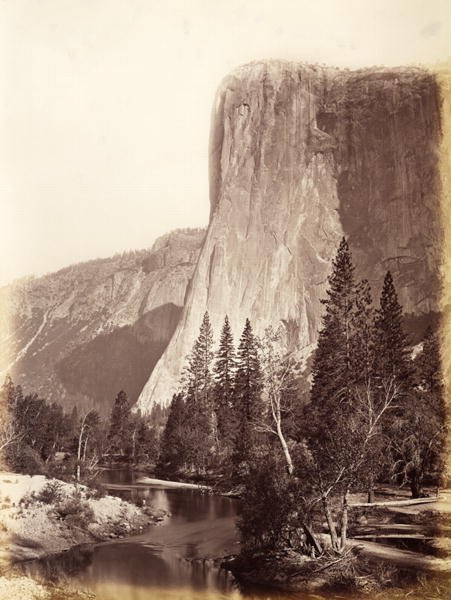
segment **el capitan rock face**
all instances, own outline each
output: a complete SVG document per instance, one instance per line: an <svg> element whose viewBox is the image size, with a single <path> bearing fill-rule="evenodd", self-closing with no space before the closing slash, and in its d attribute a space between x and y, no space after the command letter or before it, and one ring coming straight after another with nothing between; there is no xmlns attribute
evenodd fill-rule
<svg viewBox="0 0 451 600"><path fill-rule="evenodd" d="M1 318L0 323L0 370L11 375L15 383L22 385L25 392L35 392L51 402L56 401L69 410L75 403L81 411L94 406L103 416L107 414L114 399L120 389L125 389L132 401L136 399L176 328L183 306L187 287L195 266L204 236L205 230L179 230L158 238L152 248L74 265L43 277L26 279L0 289Z"/></svg>
<svg viewBox="0 0 451 600"><path fill-rule="evenodd" d="M332 257L343 234L348 238L359 277L367 277L378 295L385 270L391 269L405 311L421 317L437 309L439 294L439 274L441 249L440 192L437 151L440 138L440 96L434 75L420 69L346 71L282 62L266 62L242 66L225 79L218 91L212 121L210 178L211 217L206 239L190 286L182 316L171 341L139 397L138 407L148 411L154 402L167 404L177 387L183 362L197 335L203 312L208 309L217 338L226 312L237 339L248 316L259 334L268 325L284 324L289 345L300 350L313 347L321 321L321 299L324 295Z"/></svg>

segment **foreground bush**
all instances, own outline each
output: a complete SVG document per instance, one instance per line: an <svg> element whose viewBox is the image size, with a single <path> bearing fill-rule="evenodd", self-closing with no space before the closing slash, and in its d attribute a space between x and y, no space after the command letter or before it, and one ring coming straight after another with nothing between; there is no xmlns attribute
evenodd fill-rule
<svg viewBox="0 0 451 600"><path fill-rule="evenodd" d="M94 514L91 508L87 502L83 500L79 492L75 491L72 495L64 499L55 506L55 511L60 518L62 519L68 524L75 527L86 527L86 525L94 520Z"/></svg>

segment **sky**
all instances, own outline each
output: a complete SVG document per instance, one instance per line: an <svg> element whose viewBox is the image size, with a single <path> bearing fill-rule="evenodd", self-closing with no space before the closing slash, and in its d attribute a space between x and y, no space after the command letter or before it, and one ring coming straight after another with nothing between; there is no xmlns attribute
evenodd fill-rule
<svg viewBox="0 0 451 600"><path fill-rule="evenodd" d="M448 0L137 0L0 0L0 285L29 274L41 275L75 262L150 246L157 237L174 228L207 225L209 210L208 185L208 143L211 113L215 92L223 77L236 66L253 60L274 58L352 67L379 65L431 64L451 58L451 10Z"/></svg>

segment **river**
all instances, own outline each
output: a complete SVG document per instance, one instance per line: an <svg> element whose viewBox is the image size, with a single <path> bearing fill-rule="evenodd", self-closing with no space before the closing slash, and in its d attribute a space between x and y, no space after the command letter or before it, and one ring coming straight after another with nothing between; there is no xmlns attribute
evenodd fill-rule
<svg viewBox="0 0 451 600"><path fill-rule="evenodd" d="M243 598L269 598L268 594L245 593L240 591L231 574L219 567L220 558L237 552L238 546L235 524L238 501L195 489L167 488L163 485L151 485L137 484L134 473L123 469L104 472L105 484L121 485L122 489L114 489L115 494L132 501L145 500L146 504L158 510L163 510L169 515L161 524L152 526L140 535L76 548L58 556L28 564L28 571L50 579L63 580L94 592L99 600L239 600Z"/></svg>
<svg viewBox="0 0 451 600"><path fill-rule="evenodd" d="M140 535L75 548L61 555L28 563L25 569L33 574L50 579L67 581L78 587L94 592L99 600L238 600L254 598L273 600L282 597L277 593L240 590L230 573L220 568L221 558L238 552L236 525L238 501L196 489L173 488L158 484L141 484L134 472L126 469L104 471L103 480L106 486L114 487L113 493L133 502L143 502L157 510L163 510L168 515L162 524L152 526ZM282 596L302 600L321 600L326 597L319 594L298 593ZM326 599L343 598L343 595L328 594Z"/></svg>

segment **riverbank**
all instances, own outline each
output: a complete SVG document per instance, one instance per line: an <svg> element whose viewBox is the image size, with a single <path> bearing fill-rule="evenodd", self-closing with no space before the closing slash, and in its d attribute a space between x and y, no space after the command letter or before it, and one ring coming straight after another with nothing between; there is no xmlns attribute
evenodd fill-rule
<svg viewBox="0 0 451 600"><path fill-rule="evenodd" d="M29 578L21 576L14 568L15 563L42 558L61 553L81 544L94 543L104 540L124 537L143 532L147 527L165 518L161 511L153 511L150 507L140 508L118 497L102 494L85 486L67 483L40 475L32 476L0 472L0 597L28 599L41 598L50 600L59 597L59 588L40 584ZM86 592L73 590L71 598L91 598Z"/></svg>
<svg viewBox="0 0 451 600"><path fill-rule="evenodd" d="M252 593L261 590L270 595L272 589L275 593L308 595L323 600L331 596L335 598L365 598L369 600L401 600L407 598L411 600L446 600L449 596L451 579L449 571L444 571L440 568L434 573L429 571L427 577L420 569L400 569L398 564L389 560L376 560L367 556L360 548L352 547L342 556L327 555L315 560L301 556L291 550L234 557L223 561L222 566L231 572L242 588Z"/></svg>
<svg viewBox="0 0 451 600"><path fill-rule="evenodd" d="M236 503L228 498L189 487L175 487L157 483L135 485L136 481L142 474L112 472L104 474L103 481L119 482L130 481L129 490L124 483L123 488L109 493L119 493L122 498L168 514L160 526L147 528L140 534L95 544L81 544L67 551L38 560L25 561L17 565L16 574L33 578L42 585L52 581L66 590L70 586L76 590L86 590L98 599L143 597L150 598L178 598L177 593L183 590L192 598L213 597L225 597L241 598L236 591L232 576L219 569L218 561L224 557L237 552L239 548L235 529ZM57 598L57 590L53 589L54 596L46 597L46 600ZM23 596L18 592L9 594L13 598Z"/></svg>
<svg viewBox="0 0 451 600"><path fill-rule="evenodd" d="M378 501L371 505L366 504L357 494L351 498L348 549L342 555L332 554L324 523L321 533L316 534L326 552L318 559L312 559L290 550L275 552L258 552L229 558L223 564L243 586L261 586L287 592L327 592L341 590L353 591L369 597L385 598L385 591L400 592L392 598L403 597L441 599L449 596L440 595L443 590L448 590L451 583L451 524L449 518L451 512L450 491L445 489L437 496L413 500L405 497L398 490L380 489Z"/></svg>
<svg viewBox="0 0 451 600"><path fill-rule="evenodd" d="M117 497L108 495L103 496L96 491L81 485L77 486L40 475L32 477L13 473L0 473L0 520L2 532L2 547L0 557L0 564L33 559L64 551L76 545L129 535L143 530L147 526L156 522L162 515L152 513L150 508L142 509Z"/></svg>

